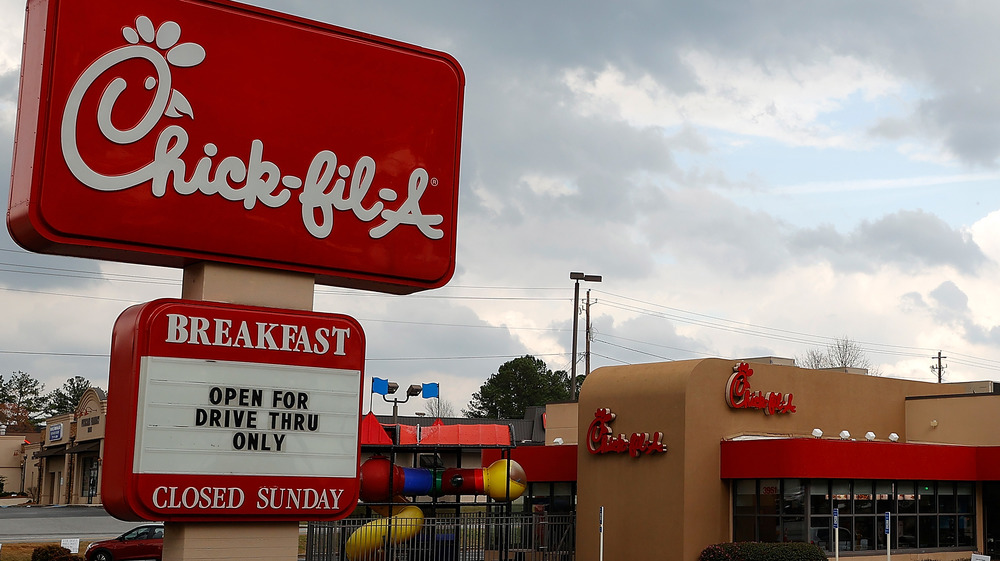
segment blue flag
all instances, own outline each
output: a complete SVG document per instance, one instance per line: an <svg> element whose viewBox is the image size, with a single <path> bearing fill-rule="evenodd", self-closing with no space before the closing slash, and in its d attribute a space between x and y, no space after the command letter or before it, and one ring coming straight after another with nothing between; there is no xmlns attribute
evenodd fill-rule
<svg viewBox="0 0 1000 561"><path fill-rule="evenodd" d="M388 395L388 380L375 377L372 377L372 383L371 390L373 393L377 393L383 396Z"/></svg>
<svg viewBox="0 0 1000 561"><path fill-rule="evenodd" d="M423 383L422 386L422 394L424 398L430 398L439 397L439 387L438 383Z"/></svg>

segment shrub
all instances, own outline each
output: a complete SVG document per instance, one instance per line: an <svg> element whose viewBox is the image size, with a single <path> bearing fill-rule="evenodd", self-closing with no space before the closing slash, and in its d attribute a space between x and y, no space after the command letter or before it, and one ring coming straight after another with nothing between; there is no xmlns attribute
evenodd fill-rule
<svg viewBox="0 0 1000 561"><path fill-rule="evenodd" d="M739 542L731 543L713 544L704 549L699 557L699 561L827 561L827 555L816 545L804 543L777 543Z"/></svg>
<svg viewBox="0 0 1000 561"><path fill-rule="evenodd" d="M51 544L37 547L33 551L31 557L31 561L54 561L59 558L70 554L69 550L58 545Z"/></svg>

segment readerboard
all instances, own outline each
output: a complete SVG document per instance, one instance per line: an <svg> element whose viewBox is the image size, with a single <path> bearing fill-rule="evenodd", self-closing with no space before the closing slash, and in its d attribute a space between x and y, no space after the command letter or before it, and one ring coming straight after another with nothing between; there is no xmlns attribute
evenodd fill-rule
<svg viewBox="0 0 1000 561"><path fill-rule="evenodd" d="M159 300L126 309L115 324L109 384L108 421L102 494L106 510L118 518L156 520L316 520L341 518L352 510L358 499L360 413L362 398L365 340L361 327L351 318L342 315L176 300Z"/></svg>

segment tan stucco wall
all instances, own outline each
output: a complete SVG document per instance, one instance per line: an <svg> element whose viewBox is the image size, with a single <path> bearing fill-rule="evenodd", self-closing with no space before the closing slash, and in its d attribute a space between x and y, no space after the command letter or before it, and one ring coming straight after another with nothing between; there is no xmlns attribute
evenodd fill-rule
<svg viewBox="0 0 1000 561"><path fill-rule="evenodd" d="M997 429L1000 424L1000 395L980 394L924 399L909 399L905 404L908 442L919 442L970 445L1000 445L1000 433Z"/></svg>
<svg viewBox="0 0 1000 561"><path fill-rule="evenodd" d="M726 405L725 394L736 360L710 359L703 360L602 368L588 376L579 398L578 509L577 557L581 561L597 561L599 553L598 508L605 506L605 551L613 551L617 558L644 558L651 555L662 560L694 561L706 545L730 540L730 496L727 483L720 478L720 440L743 435L808 435L818 427L831 439L846 428L855 439L872 430L883 441L892 431L907 439L906 397L939 393L940 385L839 372L807 370L789 366L750 364L754 371L750 379L753 391L792 393L796 413L768 416L758 410L733 410ZM618 415L611 427L615 434L662 431L668 453L634 458L626 454L593 455L587 449L585 433L598 408L609 408Z"/></svg>
<svg viewBox="0 0 1000 561"><path fill-rule="evenodd" d="M561 438L563 445L578 444L578 402L570 403L556 403L547 405L545 413L545 445L554 445L555 438Z"/></svg>
<svg viewBox="0 0 1000 561"><path fill-rule="evenodd" d="M76 410L77 427L76 434L76 442L80 443L103 438L106 430L106 400L102 400L100 395L96 389L90 388L84 393Z"/></svg>
<svg viewBox="0 0 1000 561"><path fill-rule="evenodd" d="M15 492L21 490L21 472L23 436L5 435L0 435L0 477L4 477L4 490L8 492Z"/></svg>

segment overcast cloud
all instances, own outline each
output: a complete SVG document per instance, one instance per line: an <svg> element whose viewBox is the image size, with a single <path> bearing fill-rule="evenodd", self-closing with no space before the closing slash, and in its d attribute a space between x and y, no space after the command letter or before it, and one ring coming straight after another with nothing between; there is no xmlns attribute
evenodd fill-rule
<svg viewBox="0 0 1000 561"><path fill-rule="evenodd" d="M368 343L368 373L406 384L436 381L457 412L500 363L523 354L535 354L555 370L570 370L573 285L570 270L604 275L604 282L581 285L592 292L593 366L705 357L800 356L843 335L861 342L884 375L931 381L931 356L941 350L948 358L945 381L1000 379L1000 299L994 294L1000 258L1000 34L1000 4L987 0L957 3L925 1L733 2L457 2L258 0L260 6L448 52L462 64L467 78L463 126L457 272L446 288L402 297L317 286L315 309L352 315L364 325ZM53 389L79 374L106 388L111 328L118 313L131 304L180 295L180 271L32 254L17 248L5 231L0 240L0 373L27 371ZM0 173L9 178L13 145L24 1L0 0ZM422 409L419 398L404 410Z"/></svg>

